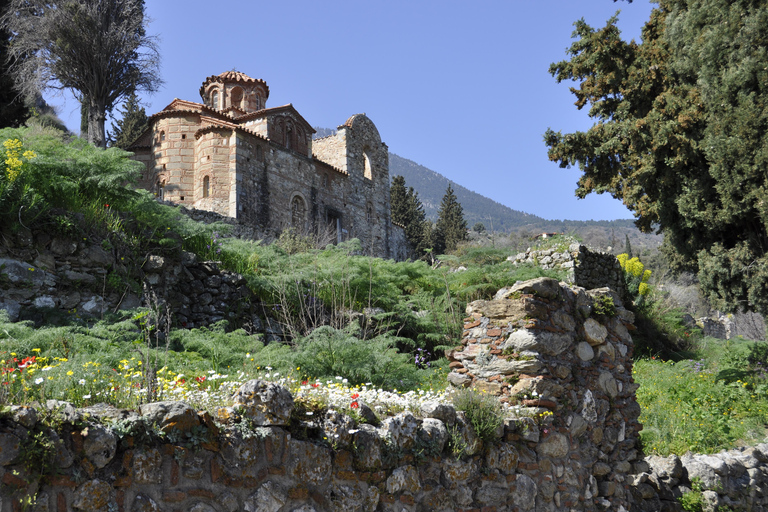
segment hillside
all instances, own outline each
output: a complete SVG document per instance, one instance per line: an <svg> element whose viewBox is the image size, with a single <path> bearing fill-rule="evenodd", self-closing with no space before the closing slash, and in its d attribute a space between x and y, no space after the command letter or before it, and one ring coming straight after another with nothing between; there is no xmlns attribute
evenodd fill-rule
<svg viewBox="0 0 768 512"><path fill-rule="evenodd" d="M428 218L436 220L439 206L447 187L450 183L464 210L464 214L470 228L480 221L487 229L499 232L513 232L524 236L544 232L572 233L582 237L586 243L597 249L622 248L628 236L633 247L638 250L659 248L663 237L659 235L641 233L630 219L607 221L550 220L531 214L512 209L450 180L443 175L413 161L389 152L390 178L399 175L404 176L407 186L412 186L418 193ZM332 135L336 131L328 128L316 127L316 138Z"/></svg>

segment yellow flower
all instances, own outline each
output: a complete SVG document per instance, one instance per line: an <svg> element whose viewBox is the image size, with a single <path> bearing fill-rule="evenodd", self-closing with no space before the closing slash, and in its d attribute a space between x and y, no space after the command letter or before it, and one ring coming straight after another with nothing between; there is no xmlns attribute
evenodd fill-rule
<svg viewBox="0 0 768 512"><path fill-rule="evenodd" d="M72 376L74 372L70 370L70 371L67 372L68 377L69 376Z"/></svg>

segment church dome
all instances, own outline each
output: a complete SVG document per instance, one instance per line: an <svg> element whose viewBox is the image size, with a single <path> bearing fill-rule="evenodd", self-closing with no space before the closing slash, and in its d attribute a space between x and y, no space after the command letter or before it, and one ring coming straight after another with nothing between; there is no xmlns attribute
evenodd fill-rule
<svg viewBox="0 0 768 512"><path fill-rule="evenodd" d="M224 72L218 75L212 75L206 78L200 89L200 94L206 105L219 110L225 110L233 107L242 112L252 112L265 108L266 102L269 96L269 88L264 80L253 78L241 72L233 70Z"/></svg>

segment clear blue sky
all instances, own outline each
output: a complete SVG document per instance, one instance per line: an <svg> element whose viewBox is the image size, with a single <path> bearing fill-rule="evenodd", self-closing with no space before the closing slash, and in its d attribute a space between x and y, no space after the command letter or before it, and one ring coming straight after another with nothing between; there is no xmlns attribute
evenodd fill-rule
<svg viewBox="0 0 768 512"><path fill-rule="evenodd" d="M176 97L200 102L198 90L205 77L234 69L265 80L271 89L267 107L292 103L311 125L335 128L353 114L365 112L377 126L390 151L425 166L462 185L510 207L547 218L584 220L631 218L631 213L618 201L605 195L579 200L574 197L578 169L563 170L547 159L542 136L547 127L568 131L590 127L586 113L576 110L567 84L557 84L548 72L549 63L563 59L572 40L573 22L582 17L594 27L602 26L620 8L619 23L624 39L638 39L653 6L646 0L636 0L632 3L598 0L358 1L214 2L198 0L145 0L151 21L148 32L159 37L164 85L159 93L143 98L149 115L162 109ZM75 102L52 96L51 103L60 106L60 115L72 130L79 130L79 110Z"/></svg>

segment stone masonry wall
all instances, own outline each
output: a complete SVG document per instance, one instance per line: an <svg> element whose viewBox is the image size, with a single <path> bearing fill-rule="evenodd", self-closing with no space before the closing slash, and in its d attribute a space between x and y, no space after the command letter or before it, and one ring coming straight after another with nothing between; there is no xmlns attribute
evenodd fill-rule
<svg viewBox="0 0 768 512"><path fill-rule="evenodd" d="M538 266L544 269L564 269L568 271L567 281L587 289L609 287L623 297L625 292L625 286L622 268L613 254L592 251L583 245L574 242L564 251L559 251L555 249L533 250L529 249L508 259L516 264L530 264Z"/></svg>
<svg viewBox="0 0 768 512"><path fill-rule="evenodd" d="M38 511L193 511L197 512L426 511L579 511L632 509L634 475L648 469L636 446L639 414L631 374L631 315L610 290L587 291L542 277L499 292L494 300L474 302L469 306L462 345L451 352L452 382L498 394L507 404L508 415L502 426L484 441L475 435L469 416L447 403L430 402L392 417L376 419L367 404L359 404L359 423L333 408L309 416L285 387L262 381L248 381L233 395L233 405L204 413L177 401L148 404L133 412L100 405L78 411L65 403L47 403L57 416L55 434L41 423L39 411L15 406L0 419L0 512L20 510L20 504L28 495ZM54 440L56 449L55 472L42 477L30 469L25 452L41 431Z"/></svg>

